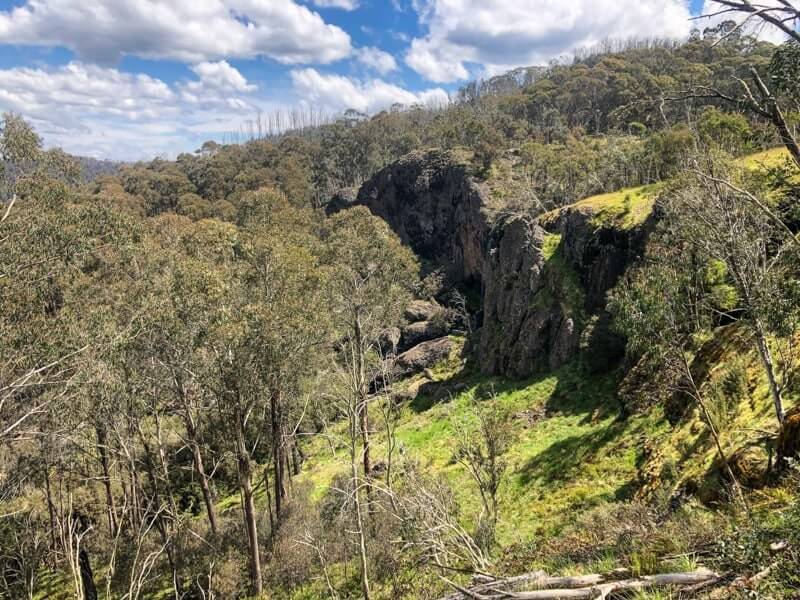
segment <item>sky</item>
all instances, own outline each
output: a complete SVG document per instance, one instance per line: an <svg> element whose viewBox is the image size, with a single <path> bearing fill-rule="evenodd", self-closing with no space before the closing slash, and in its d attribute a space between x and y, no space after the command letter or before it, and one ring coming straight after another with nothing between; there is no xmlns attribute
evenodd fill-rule
<svg viewBox="0 0 800 600"><path fill-rule="evenodd" d="M257 115L298 108L336 114L350 107L371 114L395 104L440 104L468 80L491 76L519 66L539 65L610 37L684 37L699 23L690 19L714 4L710 0L339 0L0 0L0 110L20 113L33 123L48 145L57 145L74 154L120 160L137 160L194 151L206 140L226 141Z"/></svg>

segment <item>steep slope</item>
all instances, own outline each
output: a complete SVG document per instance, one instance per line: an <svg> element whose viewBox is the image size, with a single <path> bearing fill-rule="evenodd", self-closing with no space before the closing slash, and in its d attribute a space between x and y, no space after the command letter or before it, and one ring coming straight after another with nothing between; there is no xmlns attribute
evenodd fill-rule
<svg viewBox="0 0 800 600"><path fill-rule="evenodd" d="M410 154L372 177L353 199L352 194L337 196L328 207L329 214L356 204L367 206L374 214L385 219L398 234L427 264L445 271L452 283L464 282L481 284L483 322L476 341L480 367L486 373L526 378L547 368L554 369L570 361L579 352L582 333L591 325L594 338L608 339L594 330L605 323L605 295L643 248L652 206L652 189L642 189L592 202L584 202L536 219L521 215L510 215L483 185L470 176L468 167L446 151L432 150Z"/></svg>

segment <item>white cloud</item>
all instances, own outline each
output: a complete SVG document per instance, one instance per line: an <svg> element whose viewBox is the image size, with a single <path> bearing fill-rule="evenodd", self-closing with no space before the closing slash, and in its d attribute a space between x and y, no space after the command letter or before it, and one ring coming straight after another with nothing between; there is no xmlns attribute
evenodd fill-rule
<svg viewBox="0 0 800 600"><path fill-rule="evenodd" d="M182 82L171 86L156 78L78 62L74 62L64 66L50 69L16 68L0 70L0 111L16 111L32 121L48 144L57 144L74 153L122 159L135 159L190 149L202 132L208 133L237 131L244 120L257 112L255 100L246 93L255 89L228 63L200 64L193 67L199 79Z"/></svg>
<svg viewBox="0 0 800 600"><path fill-rule="evenodd" d="M314 5L323 8L337 8L349 11L356 10L359 6L359 0L313 0Z"/></svg>
<svg viewBox="0 0 800 600"><path fill-rule="evenodd" d="M218 62L206 62L200 63L191 67L192 71L196 73L200 79L199 83L218 90L229 90L237 92L250 92L255 90L256 86L250 85L237 69L231 66L228 62L223 60Z"/></svg>
<svg viewBox="0 0 800 600"><path fill-rule="evenodd" d="M396 103L411 105L419 103L427 105L441 105L449 102L447 93L439 87L419 92L412 92L379 79L361 81L338 75L323 74L312 68L292 70L291 75L295 92L304 103L315 108L327 110L334 112L352 108L365 113L372 113L388 108Z"/></svg>
<svg viewBox="0 0 800 600"><path fill-rule="evenodd" d="M372 47L364 47L356 50L355 54L356 58L361 64L374 71L382 75L385 75L398 69L397 63L394 57L390 54L378 48Z"/></svg>
<svg viewBox="0 0 800 600"><path fill-rule="evenodd" d="M0 12L0 43L43 46L65 46L85 59L104 64L113 64L126 54L155 59L173 59L193 63L230 58L247 58L266 56L284 64L327 63L349 56L351 44L349 35L339 27L325 23L319 14L291 0L27 0L23 6Z"/></svg>
<svg viewBox="0 0 800 600"><path fill-rule="evenodd" d="M526 66L545 63L550 59L610 37L682 37L687 35L691 28L688 0L638 0L634 2L622 2L618 0L448 0L415 0L413 5L428 32L425 37L414 39L406 56L406 64L429 80L443 83L468 78L470 65L478 65L483 72L497 72L502 67Z"/></svg>
<svg viewBox="0 0 800 600"><path fill-rule="evenodd" d="M760 40L779 44L787 40L787 35L776 27L767 24L758 17L748 17L742 14L722 12L727 8L714 0L705 0L700 15L712 15L707 18L696 20L695 25L701 29L715 26L725 21L733 20L738 24L744 23L743 30L747 33L757 36ZM780 0L759 0L759 6L783 6Z"/></svg>

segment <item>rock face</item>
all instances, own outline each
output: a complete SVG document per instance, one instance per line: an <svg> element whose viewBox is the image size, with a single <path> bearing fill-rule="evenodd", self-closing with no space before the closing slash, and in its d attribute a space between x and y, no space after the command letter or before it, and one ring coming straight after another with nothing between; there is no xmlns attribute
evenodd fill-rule
<svg viewBox="0 0 800 600"><path fill-rule="evenodd" d="M561 250L566 261L579 275L581 285L585 293L587 311L594 312L605 308L607 291L614 287L629 265L642 254L651 227L647 221L636 227L621 227L612 222L598 223L592 210L584 206L575 205L564 208L545 224L550 231L560 235L562 242Z"/></svg>
<svg viewBox="0 0 800 600"><path fill-rule="evenodd" d="M562 293L556 271L543 254L545 231L534 222L524 217L513 217L497 224L489 244L484 271L484 321L479 344L479 364L485 372L525 377L544 367L556 368L572 357L578 349L578 338L573 309L562 301Z"/></svg>
<svg viewBox="0 0 800 600"><path fill-rule="evenodd" d="M420 257L442 268L454 279L477 279L481 277L483 261L483 243L489 230L489 224L482 189L467 176L465 166L455 161L449 153L441 150L429 150L410 154L381 171L365 184L359 192L356 204L367 206L372 213L385 219L404 242L408 244Z"/></svg>
<svg viewBox="0 0 800 600"><path fill-rule="evenodd" d="M607 293L643 249L648 228L643 225L625 228L617 224L599 225L590 207L574 205L537 221L523 216L504 216L481 184L472 180L465 167L444 151L434 150L412 153L377 174L360 189L356 200L330 204L331 213L353 204L367 206L373 214L382 217L423 260L446 271L452 282L480 282L483 300L482 326L473 340L479 366L484 372L525 378L546 368L556 368L573 359L584 346L602 358L598 368L609 368L623 346L616 344L605 309ZM418 372L429 364L428 354L442 354L447 338L430 340L446 333L435 328L431 320L438 306L419 302L408 309L406 317L413 323L404 330L400 349L420 344L398 357L397 363L405 372ZM597 339L602 347L592 348Z"/></svg>

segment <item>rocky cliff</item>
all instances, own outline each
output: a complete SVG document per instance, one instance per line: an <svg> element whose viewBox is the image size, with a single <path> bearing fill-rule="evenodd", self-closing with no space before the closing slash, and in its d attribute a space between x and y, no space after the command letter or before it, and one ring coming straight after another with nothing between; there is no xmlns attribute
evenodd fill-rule
<svg viewBox="0 0 800 600"><path fill-rule="evenodd" d="M601 360L595 362L602 368L611 364L622 347L609 332L605 295L643 249L653 202L648 199L634 205L627 195L608 217L610 201L580 203L535 219L511 214L494 204L485 186L470 178L467 167L442 150L412 153L374 176L361 188L356 198L338 199L329 206L330 213L355 204L367 206L374 214L385 219L396 232L425 261L444 269L454 281L473 281L481 283L483 323L472 344L477 350L477 363L484 372L523 378L547 368L556 368L576 357L582 346ZM639 210L632 219L631 207Z"/></svg>
<svg viewBox="0 0 800 600"><path fill-rule="evenodd" d="M367 206L373 213L385 219L405 243L409 244L421 258L442 268L454 279L481 278L484 255L484 244L492 217L485 201L486 193L467 174L466 166L453 158L450 153L438 149L412 153L379 172L360 189L355 204ZM333 211L340 207L341 203L334 206Z"/></svg>

